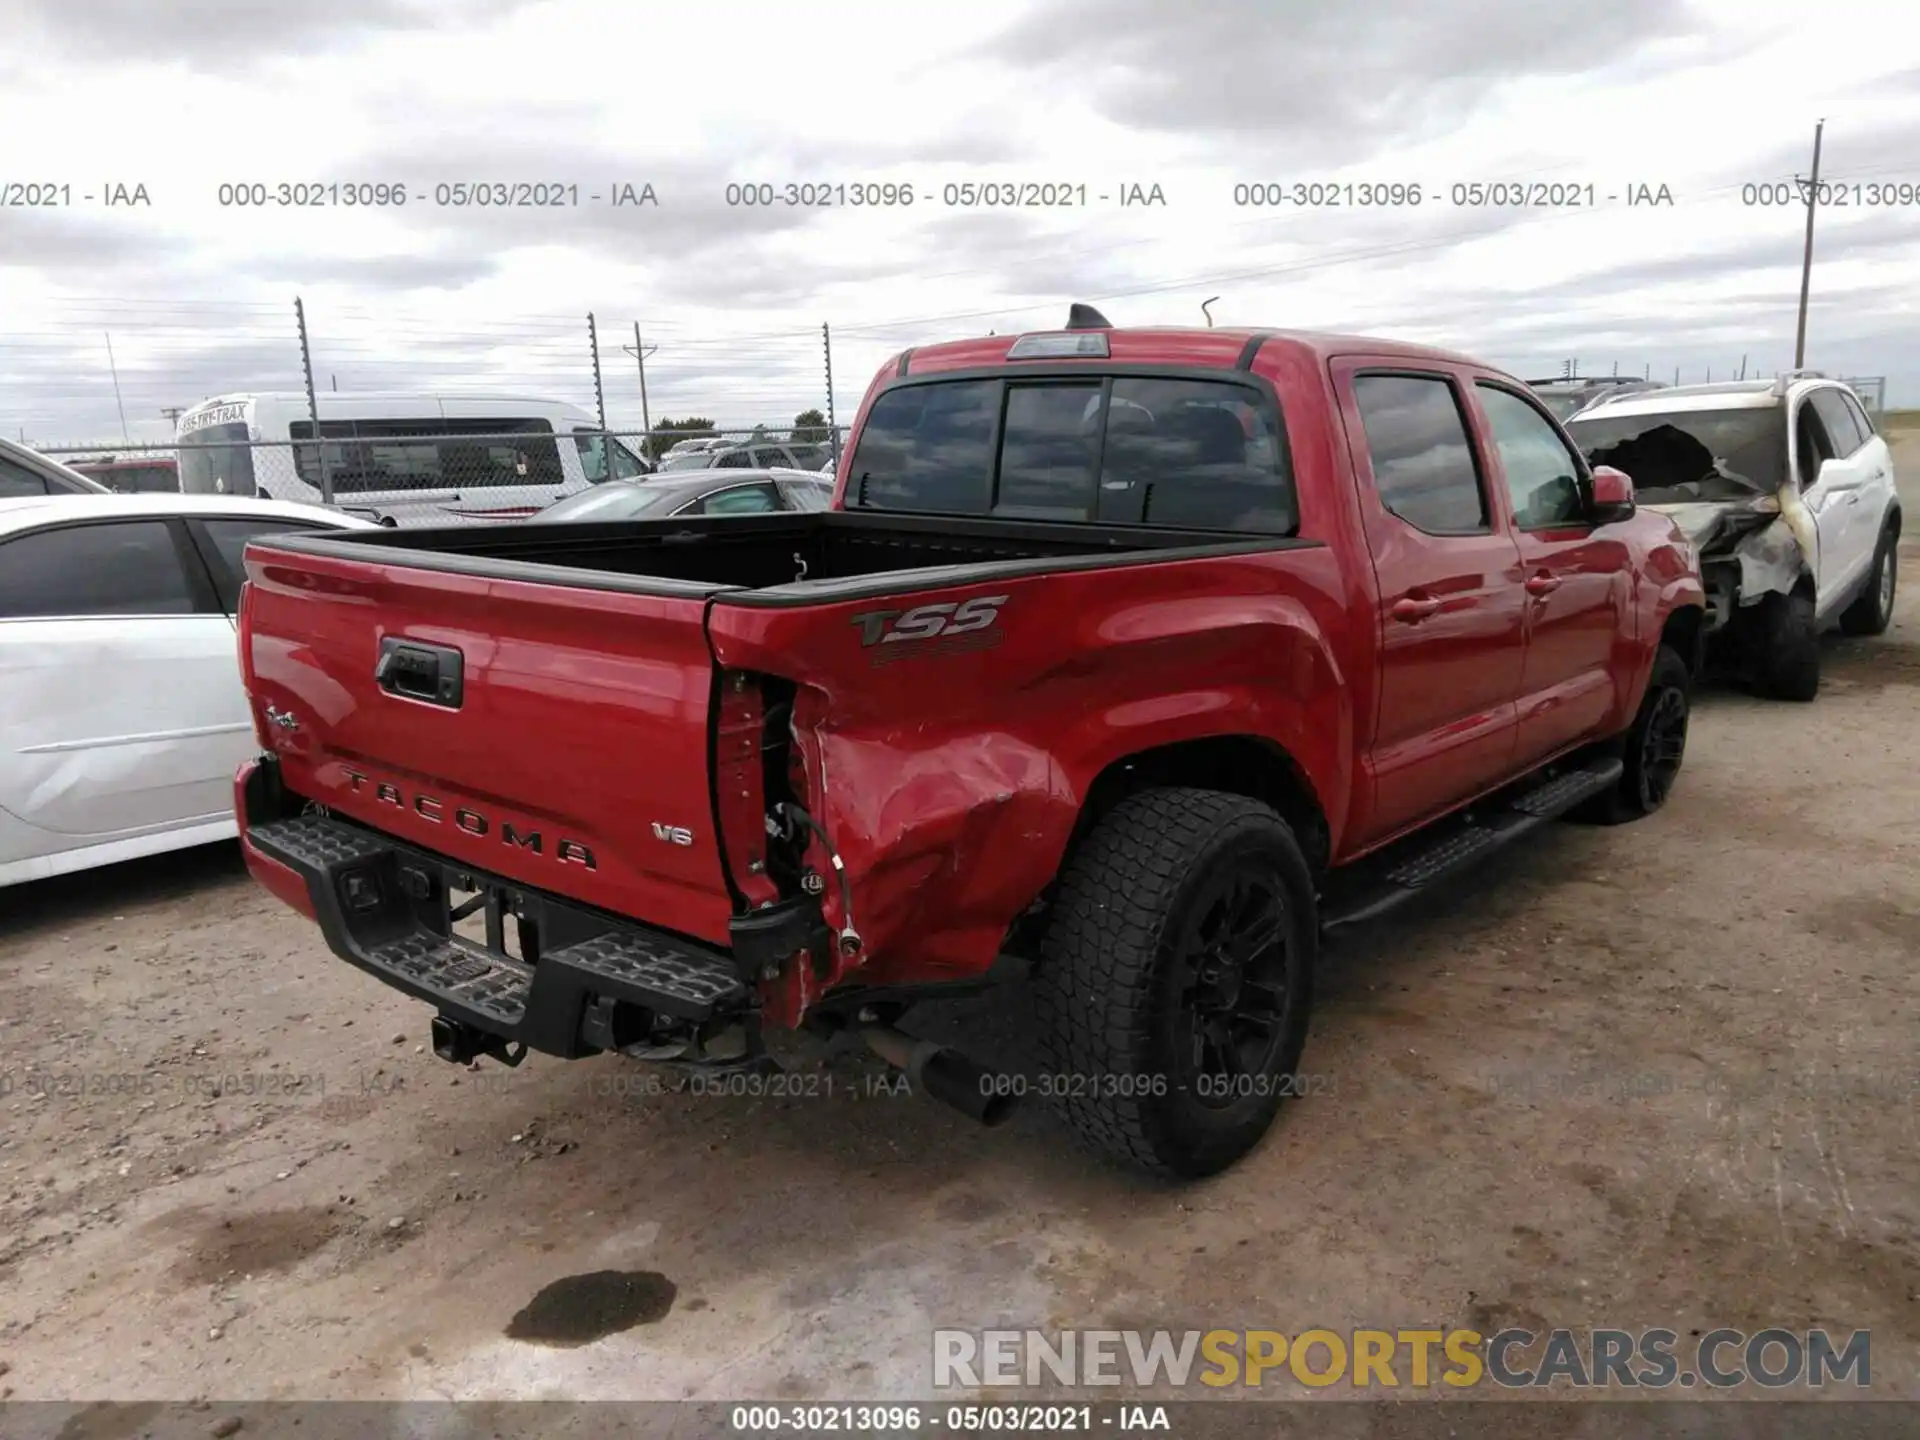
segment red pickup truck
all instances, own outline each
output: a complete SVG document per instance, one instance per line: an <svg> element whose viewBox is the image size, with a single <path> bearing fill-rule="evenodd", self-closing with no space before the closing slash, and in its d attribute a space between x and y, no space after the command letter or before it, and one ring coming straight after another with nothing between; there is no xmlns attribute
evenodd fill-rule
<svg viewBox="0 0 1920 1440"><path fill-rule="evenodd" d="M1627 476L1589 467L1524 384L1461 355L1380 340L1257 330L1119 329L1080 306L1065 330L909 349L888 362L864 398L828 512L276 537L249 544L239 644L263 753L235 781L247 864L263 885L316 920L339 956L433 1007L435 1052L452 1061L614 1053L688 1066L766 1065L765 1031L855 1032L928 1092L989 1123L1021 1092L1051 1095L1080 1135L1122 1160L1185 1177L1222 1169L1260 1140L1298 1073L1320 933L1434 889L1483 854L1573 809L1622 820L1659 807L1681 764L1705 601L1693 555L1667 518L1635 510ZM896 1028L908 1005L1027 976L1041 1043L1037 1075L1005 1076Z"/></svg>

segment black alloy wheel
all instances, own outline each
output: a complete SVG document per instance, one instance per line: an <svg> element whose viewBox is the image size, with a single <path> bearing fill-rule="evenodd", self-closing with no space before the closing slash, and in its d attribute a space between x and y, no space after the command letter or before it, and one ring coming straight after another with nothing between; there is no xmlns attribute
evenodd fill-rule
<svg viewBox="0 0 1920 1440"><path fill-rule="evenodd" d="M1169 1015L1178 1032L1170 1037L1169 1051L1182 1065L1181 1078L1201 1105L1222 1110L1247 1097L1247 1088L1272 1073L1287 1031L1289 919L1285 894L1273 870L1250 856L1209 879L1208 891L1196 897L1185 932L1175 942L1177 1004Z"/></svg>

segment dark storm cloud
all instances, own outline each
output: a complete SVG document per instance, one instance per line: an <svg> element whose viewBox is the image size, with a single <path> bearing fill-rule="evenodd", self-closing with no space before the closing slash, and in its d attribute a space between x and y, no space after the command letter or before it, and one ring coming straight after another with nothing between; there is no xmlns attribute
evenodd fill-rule
<svg viewBox="0 0 1920 1440"><path fill-rule="evenodd" d="M1160 0L1051 0L981 47L992 57L1021 67L1058 70L1108 118L1123 125L1207 137L1233 136L1260 148L1291 149L1297 162L1325 165L1379 153L1395 139L1421 139L1461 121L1503 80L1579 74L1603 69L1661 41L1695 33L1690 17L1666 0L1625 0L1586 15L1532 0L1480 0L1466 24L1457 8L1436 5L1323 4L1316 0L1229 0L1203 5L1172 5Z"/></svg>
<svg viewBox="0 0 1920 1440"><path fill-rule="evenodd" d="M516 10L531 0L467 0L457 6L448 0L328 0L317 4L286 0L49 0L9 0L10 24L21 34L35 36L70 58L102 62L137 58L141 63L181 61L229 73L251 61L283 55L298 55L364 41L376 33L431 28L454 22L469 26Z"/></svg>

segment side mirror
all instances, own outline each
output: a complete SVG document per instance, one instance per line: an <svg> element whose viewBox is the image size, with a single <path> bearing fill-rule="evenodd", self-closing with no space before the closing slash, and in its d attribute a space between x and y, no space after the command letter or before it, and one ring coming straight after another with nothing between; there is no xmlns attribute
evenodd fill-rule
<svg viewBox="0 0 1920 1440"><path fill-rule="evenodd" d="M1815 485L1824 482L1829 493L1842 493L1859 488L1859 481L1850 474L1844 460L1834 457L1829 457L1822 461L1815 479Z"/></svg>
<svg viewBox="0 0 1920 1440"><path fill-rule="evenodd" d="M1633 482L1626 473L1609 466L1600 466L1593 469L1591 483L1591 512L1594 523L1601 526L1629 519L1636 511Z"/></svg>

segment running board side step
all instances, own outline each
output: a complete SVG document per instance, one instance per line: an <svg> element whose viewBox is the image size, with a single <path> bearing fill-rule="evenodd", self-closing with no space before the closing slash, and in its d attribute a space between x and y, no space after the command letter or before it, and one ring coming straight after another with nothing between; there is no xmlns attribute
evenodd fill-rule
<svg viewBox="0 0 1920 1440"><path fill-rule="evenodd" d="M1618 757L1602 757L1542 778L1526 781L1356 863L1350 870L1335 871L1321 905L1323 933L1371 921L1432 892L1441 882L1456 877L1486 857L1619 784L1625 767Z"/></svg>

